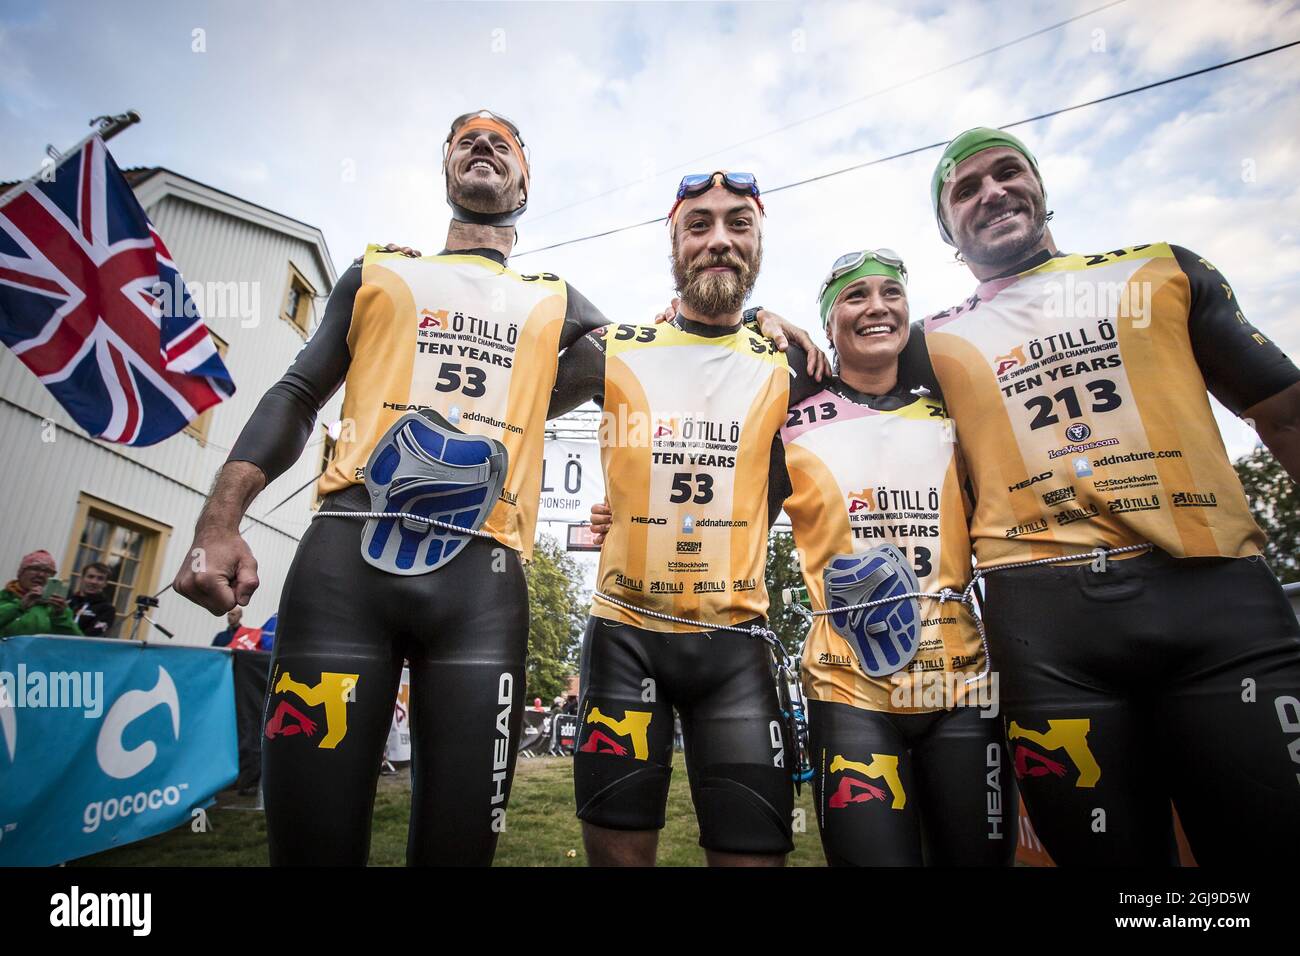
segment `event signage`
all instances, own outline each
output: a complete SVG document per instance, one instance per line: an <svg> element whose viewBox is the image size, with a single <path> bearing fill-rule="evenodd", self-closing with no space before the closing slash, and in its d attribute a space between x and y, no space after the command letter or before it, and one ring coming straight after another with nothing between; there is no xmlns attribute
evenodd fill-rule
<svg viewBox="0 0 1300 956"><path fill-rule="evenodd" d="M215 793L236 779L237 761L232 668L229 656L212 650L71 637L33 636L0 640L0 865L53 865L151 836L195 819Z"/></svg>

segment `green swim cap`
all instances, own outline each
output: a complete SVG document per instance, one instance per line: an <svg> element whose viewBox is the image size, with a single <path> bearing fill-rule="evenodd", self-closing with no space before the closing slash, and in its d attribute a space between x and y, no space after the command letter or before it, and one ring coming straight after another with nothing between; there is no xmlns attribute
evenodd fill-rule
<svg viewBox="0 0 1300 956"><path fill-rule="evenodd" d="M962 132L947 145L933 173L931 187L933 208L942 238L949 245L956 245L940 212L940 199L945 179L963 161L973 155L986 149L997 147L1007 147L1015 150L1026 158L1042 186L1042 177L1036 159L1023 142L1010 133L993 128L979 127Z"/></svg>
<svg viewBox="0 0 1300 956"><path fill-rule="evenodd" d="M897 265L889 261L884 261L877 255L885 255L887 259L897 256L890 250L865 250L859 253L850 253L840 257L832 268L830 275L824 283L819 300L820 313L824 329L828 324L831 310L840 292L851 283L865 276L876 275L893 278L906 288L907 282L907 270L900 258L896 258ZM863 262L836 276L840 262L855 256L863 256Z"/></svg>

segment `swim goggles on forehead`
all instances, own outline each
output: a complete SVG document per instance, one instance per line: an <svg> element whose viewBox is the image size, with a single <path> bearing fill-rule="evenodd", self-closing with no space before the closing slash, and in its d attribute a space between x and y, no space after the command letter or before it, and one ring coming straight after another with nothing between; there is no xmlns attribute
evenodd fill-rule
<svg viewBox="0 0 1300 956"><path fill-rule="evenodd" d="M831 307L841 291L854 280L866 275L881 275L895 278L906 286L907 272L901 256L891 249L883 248L872 250L863 250L844 254L835 261L819 289L817 298L823 323L827 323Z"/></svg>
<svg viewBox="0 0 1300 956"><path fill-rule="evenodd" d="M487 110L480 110L459 116L453 123L443 146L444 162L454 147L452 142L461 134L477 129L485 129L499 133L508 140L513 140L512 146L516 151L521 164L527 173L530 157L530 152L517 127L512 121L505 117Z"/></svg>
<svg viewBox="0 0 1300 956"><path fill-rule="evenodd" d="M754 174L746 172L731 172L718 170L707 174L689 174L683 177L679 185L674 203L668 217L670 224L683 200L703 194L713 187L719 176L723 186L735 194L753 198L761 213L766 214L760 195L760 190Z"/></svg>
<svg viewBox="0 0 1300 956"><path fill-rule="evenodd" d="M841 277L857 269L871 259L897 271L906 283L907 271L901 256L891 249L883 248L874 250L865 250L847 253L836 259L826 277L821 284L817 297L819 303L829 286Z"/></svg>

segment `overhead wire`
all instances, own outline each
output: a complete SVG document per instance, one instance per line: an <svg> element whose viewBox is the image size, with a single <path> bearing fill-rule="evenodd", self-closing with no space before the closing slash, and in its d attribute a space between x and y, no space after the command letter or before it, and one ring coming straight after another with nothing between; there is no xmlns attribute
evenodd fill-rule
<svg viewBox="0 0 1300 956"><path fill-rule="evenodd" d="M1004 124L996 128L1006 130L1021 126L1179 82L1283 51L1300 45L1297 40L1150 83L1045 112ZM913 147L873 159L764 190L765 196L907 157L945 146L948 140ZM514 254L512 259L600 238L666 221L666 216L659 217L553 243Z"/></svg>

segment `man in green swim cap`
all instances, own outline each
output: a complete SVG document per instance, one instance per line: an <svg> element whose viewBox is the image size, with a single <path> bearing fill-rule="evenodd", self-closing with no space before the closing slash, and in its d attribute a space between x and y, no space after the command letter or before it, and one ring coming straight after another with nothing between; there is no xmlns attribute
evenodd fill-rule
<svg viewBox="0 0 1300 956"><path fill-rule="evenodd" d="M1295 753L1300 725L1300 628L1261 552L1265 534L1255 524L1205 393L1250 422L1293 478L1300 477L1300 369L1257 328L1222 273L1196 252L1156 239L1091 254L1061 254L1047 225L1046 194L1037 160L1024 143L1004 131L979 127L950 142L931 179L931 198L941 236L957 249L980 284L968 299L924 320L924 339L975 490L970 540L985 583L984 621L1013 763L1036 833L1058 865L1160 865L1175 862L1171 801L1200 865L1283 862L1300 842L1300 791Z"/></svg>
<svg viewBox="0 0 1300 956"><path fill-rule="evenodd" d="M1045 249L1054 255L1057 250L1047 223L1046 194L1036 158L1019 138L1000 130L982 127L966 131L950 142L932 176L931 199L941 235L946 243L956 246L978 280L989 278Z"/></svg>

